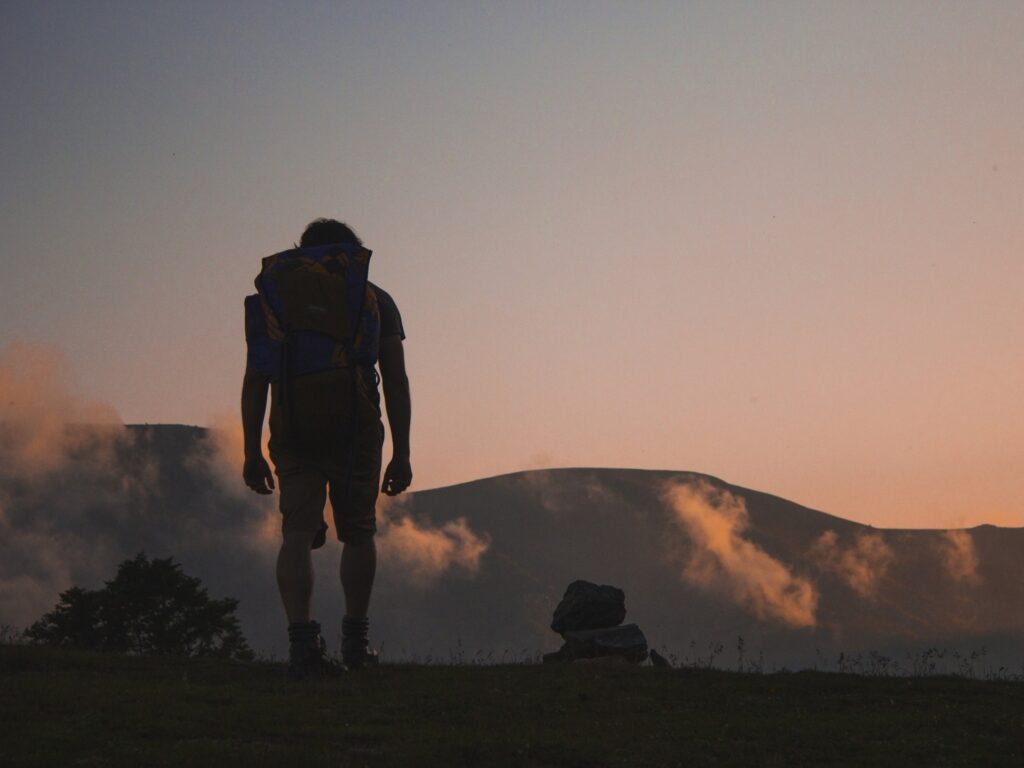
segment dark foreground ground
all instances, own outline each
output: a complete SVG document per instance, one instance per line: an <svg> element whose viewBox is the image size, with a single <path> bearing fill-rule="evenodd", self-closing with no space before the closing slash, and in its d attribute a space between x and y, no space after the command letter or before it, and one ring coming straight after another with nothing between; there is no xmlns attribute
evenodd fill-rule
<svg viewBox="0 0 1024 768"><path fill-rule="evenodd" d="M329 682L296 684L285 679L282 665L135 658L9 646L0 647L0 765L209 765L454 766L923 765L1021 765L1024 751L1024 683L943 678L870 678L824 673L749 674L593 665L551 666L388 666Z"/></svg>

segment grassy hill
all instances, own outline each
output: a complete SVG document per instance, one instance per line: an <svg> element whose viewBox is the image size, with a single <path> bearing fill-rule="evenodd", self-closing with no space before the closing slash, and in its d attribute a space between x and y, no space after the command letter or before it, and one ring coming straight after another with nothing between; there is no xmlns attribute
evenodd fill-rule
<svg viewBox="0 0 1024 768"><path fill-rule="evenodd" d="M0 740L3 765L300 765L363 766L458 765L488 766L919 765L1020 765L1024 752L1024 683L943 677L921 678L868 677L810 672L762 674L589 664L568 665L438 666L391 665L330 681L295 683L286 679L281 664L125 657L20 646L0 646Z"/></svg>

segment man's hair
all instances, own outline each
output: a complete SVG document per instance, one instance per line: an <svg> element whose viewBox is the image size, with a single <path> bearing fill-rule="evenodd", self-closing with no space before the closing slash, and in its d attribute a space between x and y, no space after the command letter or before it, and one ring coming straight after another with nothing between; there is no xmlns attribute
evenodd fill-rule
<svg viewBox="0 0 1024 768"><path fill-rule="evenodd" d="M363 243L353 230L346 224L333 219L319 218L309 223L300 238L299 247L306 247L328 245L344 242L353 242L361 246Z"/></svg>

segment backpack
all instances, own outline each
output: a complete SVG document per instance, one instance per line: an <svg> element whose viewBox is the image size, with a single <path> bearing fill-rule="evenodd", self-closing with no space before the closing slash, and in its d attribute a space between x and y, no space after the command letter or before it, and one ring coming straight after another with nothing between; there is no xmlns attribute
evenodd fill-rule
<svg viewBox="0 0 1024 768"><path fill-rule="evenodd" d="M373 414L366 408L376 387L373 371L379 351L380 315L375 292L367 284L371 252L355 242L293 249L264 258L255 285L258 292L245 298L247 354L248 367L271 378L271 443L307 450L324 450L351 443L358 432L360 422L380 413L372 402Z"/></svg>

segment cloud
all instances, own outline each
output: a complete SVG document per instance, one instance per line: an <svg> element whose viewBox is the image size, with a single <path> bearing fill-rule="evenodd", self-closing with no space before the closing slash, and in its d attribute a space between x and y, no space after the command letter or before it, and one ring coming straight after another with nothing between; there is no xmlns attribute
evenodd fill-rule
<svg viewBox="0 0 1024 768"><path fill-rule="evenodd" d="M106 561L110 548L101 531L90 534L85 519L95 509L136 500L146 483L154 478L154 466L138 459L127 472L117 468L121 458L132 453L137 436L125 430L113 406L80 396L73 390L68 362L58 347L13 343L0 348L0 624L22 626L39 616L42 609L53 605L59 592L73 585L73 578L92 573Z"/></svg>
<svg viewBox="0 0 1024 768"><path fill-rule="evenodd" d="M870 599L876 596L880 582L884 578L895 558L893 550L880 535L871 533L858 535L852 546L844 548L840 545L836 532L830 530L822 534L811 547L811 557L822 569L836 574L850 587L862 597Z"/></svg>
<svg viewBox="0 0 1024 768"><path fill-rule="evenodd" d="M689 482L669 482L663 495L674 511L677 521L691 537L694 547L682 575L688 582L702 587L724 589L737 604L752 612L759 618L777 620L794 627L812 627L816 625L817 592L809 580L794 575L787 566L773 558L743 536L750 523L744 500L714 486L706 480Z"/></svg>
<svg viewBox="0 0 1024 768"><path fill-rule="evenodd" d="M34 479L56 470L72 454L88 447L95 458L109 458L110 441L98 440L96 430L86 434L82 430L68 429L69 425L84 424L113 426L122 423L112 406L75 395L67 383L70 379L67 359L57 347L13 343L0 348L0 461L4 474ZM120 433L116 430L109 430L105 435L115 442Z"/></svg>
<svg viewBox="0 0 1024 768"><path fill-rule="evenodd" d="M244 533L257 545L275 550L280 544L281 517L278 508L278 497L276 492L270 495L255 494L243 483L242 474L244 459L244 437L240 416L222 413L210 419L210 426L185 457L186 465L209 474L223 493L253 509L255 520L250 519ZM265 428L262 437L263 451L269 462L268 440L270 436Z"/></svg>
<svg viewBox="0 0 1024 768"><path fill-rule="evenodd" d="M402 580L412 584L427 585L448 571L460 571L465 575L474 576L478 573L481 559L490 546L489 537L475 533L461 517L438 526L413 518L404 499L396 500L387 499L380 507L378 514L380 522L377 544L382 556L394 562Z"/></svg>
<svg viewBox="0 0 1024 768"><path fill-rule="evenodd" d="M108 429L100 430L98 438L87 426L77 427L79 449L70 452L44 476L22 475L0 469L0 624L25 627L55 605L59 592L76 585L93 589L114 575L118 563L140 551L159 557L173 556L192 574L200 577L215 596L229 595L241 599L244 611L275 600L271 538L263 533L268 513L256 497L253 502L225 491L207 464L183 458L199 451L204 439L202 429L183 427L117 427L113 437ZM100 461L89 444L108 449Z"/></svg>
<svg viewBox="0 0 1024 768"><path fill-rule="evenodd" d="M236 494L249 501L267 501L268 499L253 493L242 481L242 472L244 461L244 435L240 415L220 412L208 420L208 429L196 452L188 460L205 464L222 484L225 491ZM269 430L265 428L262 434L263 455L270 461L268 445L269 441Z"/></svg>
<svg viewBox="0 0 1024 768"><path fill-rule="evenodd" d="M983 581L978 571L979 559L974 544L973 538L969 532L964 530L948 530L943 532L939 549L946 570L955 581L977 586Z"/></svg>
<svg viewBox="0 0 1024 768"><path fill-rule="evenodd" d="M23 627L41 614L40 606L47 607L54 603L58 592L70 586L69 578L73 562L64 555L73 557L82 553L66 553L53 546L49 536L45 532L20 530L4 503L0 503L0 555L4 559L0 566L0 625Z"/></svg>
<svg viewBox="0 0 1024 768"><path fill-rule="evenodd" d="M596 476L589 474L585 478L574 477L581 470L569 469L537 469L523 472L518 477L524 488L549 512L557 514L566 513L571 515L578 512L581 504L594 505L608 505L622 502L617 494L598 480ZM573 482L569 483L565 482L566 478L573 475Z"/></svg>
<svg viewBox="0 0 1024 768"><path fill-rule="evenodd" d="M244 460L244 440L240 417L231 417L226 414L219 414L211 420L207 432L191 454L185 460L200 466L205 465L222 485L225 491L249 500L249 496L256 496L242 481L242 471ZM266 455L266 435L264 435L264 451Z"/></svg>
<svg viewBox="0 0 1024 768"><path fill-rule="evenodd" d="M203 429L184 427L125 427L112 406L83 397L76 390L64 355L55 347L12 343L0 350L0 624L25 626L53 607L60 592L72 586L94 587L113 575L117 563L144 549L153 556L172 555L203 577L234 583L253 581L239 577L237 562L260 552L261 502L225 492L229 484L219 480L235 455L217 432L207 441Z"/></svg>
<svg viewBox="0 0 1024 768"><path fill-rule="evenodd" d="M557 481L553 470L547 469L530 469L519 476L520 480L524 487L548 512L556 513L566 511L567 505L571 508L571 499L567 499L562 491L562 484Z"/></svg>

